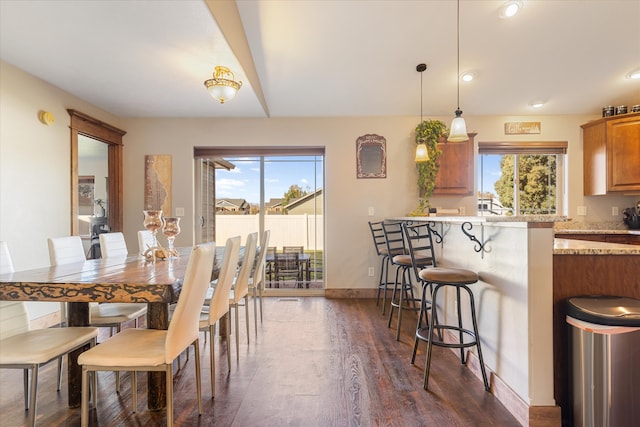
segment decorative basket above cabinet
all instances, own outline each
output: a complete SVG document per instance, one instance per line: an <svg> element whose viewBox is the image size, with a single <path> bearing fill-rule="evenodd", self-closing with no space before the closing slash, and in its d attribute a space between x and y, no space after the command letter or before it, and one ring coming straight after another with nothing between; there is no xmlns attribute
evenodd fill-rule
<svg viewBox="0 0 640 427"><path fill-rule="evenodd" d="M603 195L609 193L640 193L640 113L631 113L623 115L604 118L587 123L581 126L583 130L584 180L584 195Z"/></svg>

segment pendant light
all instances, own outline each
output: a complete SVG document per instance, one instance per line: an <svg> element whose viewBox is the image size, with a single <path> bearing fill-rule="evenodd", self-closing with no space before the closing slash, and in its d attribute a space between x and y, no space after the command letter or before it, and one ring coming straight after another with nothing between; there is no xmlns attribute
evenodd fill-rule
<svg viewBox="0 0 640 427"><path fill-rule="evenodd" d="M420 142L416 147L415 162L423 162L429 160L429 156L427 146L421 137ZM422 124L423 118L423 93L422 74L427 68L426 64L421 63L416 66L416 71L420 72L420 76L421 86L420 95L421 105L420 109L421 113L420 118L420 124Z"/></svg>
<svg viewBox="0 0 640 427"><path fill-rule="evenodd" d="M447 139L448 142L463 142L468 141L469 138L467 134L465 121L462 117L462 112L460 109L459 93L460 95L460 48L460 0L457 0L457 75L456 73L457 81L457 108L455 112L455 117L452 121L449 135Z"/></svg>
<svg viewBox="0 0 640 427"><path fill-rule="evenodd" d="M212 78L205 81L204 84L211 96L222 104L226 101L228 101L234 98L242 85L242 81L235 81L234 75L229 68L222 66L216 66Z"/></svg>

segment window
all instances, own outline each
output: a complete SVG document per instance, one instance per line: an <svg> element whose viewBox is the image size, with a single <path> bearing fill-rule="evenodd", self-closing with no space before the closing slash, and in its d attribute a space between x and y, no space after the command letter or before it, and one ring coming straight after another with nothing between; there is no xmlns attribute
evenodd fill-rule
<svg viewBox="0 0 640 427"><path fill-rule="evenodd" d="M564 167L567 142L528 142L524 143L504 142L497 143L487 142L479 142L478 173L478 215L558 215L564 212Z"/></svg>

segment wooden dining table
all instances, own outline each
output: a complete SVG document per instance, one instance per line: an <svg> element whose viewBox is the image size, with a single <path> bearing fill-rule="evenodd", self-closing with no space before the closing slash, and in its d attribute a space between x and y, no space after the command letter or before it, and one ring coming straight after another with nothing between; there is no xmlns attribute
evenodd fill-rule
<svg viewBox="0 0 640 427"><path fill-rule="evenodd" d="M43 302L68 302L68 326L89 326L89 303L148 303L147 328L167 329L169 322L169 304L176 302L179 295L191 248L180 248L178 257L150 262L139 256L112 257L9 273L0 274L0 300ZM77 363L77 357L89 347L70 352L68 367L68 403L70 407L79 407L81 400L81 368ZM165 372L148 372L148 409L158 411L166 406Z"/></svg>

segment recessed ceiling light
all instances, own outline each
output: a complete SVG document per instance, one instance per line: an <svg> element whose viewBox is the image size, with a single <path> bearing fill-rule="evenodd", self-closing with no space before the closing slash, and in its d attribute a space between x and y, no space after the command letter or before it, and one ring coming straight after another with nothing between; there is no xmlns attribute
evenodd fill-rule
<svg viewBox="0 0 640 427"><path fill-rule="evenodd" d="M640 68L639 68L637 69L636 69L627 74L626 77L630 79L640 79Z"/></svg>
<svg viewBox="0 0 640 427"><path fill-rule="evenodd" d="M532 108L541 108L543 105L544 107L545 102L540 100L536 100L529 103L529 106Z"/></svg>
<svg viewBox="0 0 640 427"><path fill-rule="evenodd" d="M514 16L522 9L523 5L522 1L516 0L510 0L506 1L500 9L500 17L505 19L510 18Z"/></svg>
<svg viewBox="0 0 640 427"><path fill-rule="evenodd" d="M461 74L460 75L460 79L465 82L469 82L473 80L474 80L477 75L477 73L473 71L468 71Z"/></svg>

